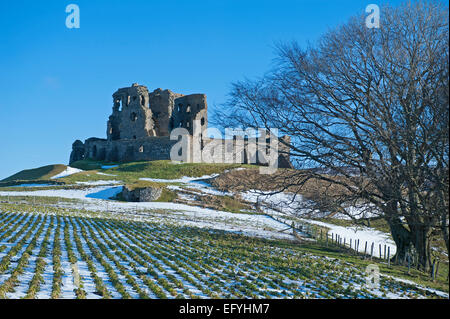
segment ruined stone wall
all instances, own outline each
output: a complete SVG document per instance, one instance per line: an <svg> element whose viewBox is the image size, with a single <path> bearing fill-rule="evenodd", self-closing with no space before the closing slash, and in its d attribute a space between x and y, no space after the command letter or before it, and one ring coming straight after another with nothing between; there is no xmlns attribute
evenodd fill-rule
<svg viewBox="0 0 450 319"><path fill-rule="evenodd" d="M148 137L146 138L123 140L109 140L93 138L86 140L84 144L79 141L82 144L77 143L71 154L70 163L78 160L89 159L100 161L116 162L139 161L166 160L170 160L170 151L172 147L177 141L171 141L169 137Z"/></svg>
<svg viewBox="0 0 450 319"><path fill-rule="evenodd" d="M234 163L265 165L267 164L263 157L269 152L270 142L269 136L266 139L265 150L266 154L261 154L258 148L258 143L252 148L248 148L248 138L242 141L219 139L203 138L203 146L213 157L215 154L215 146L220 145L228 154L232 153L232 157L226 160L224 152L220 157L225 164L228 160ZM290 136L283 136L279 138L278 147L278 168L291 168L293 167L290 160L290 150L288 146L284 145L281 141L286 141L289 145L290 141Z"/></svg>
<svg viewBox="0 0 450 319"><path fill-rule="evenodd" d="M192 136L193 133L193 124L195 120L200 121L201 127L201 131L205 130L208 122L207 115L207 108L206 95L202 94L191 94L175 99L174 103L174 107L171 120L169 127L170 130L174 129L179 127L187 129Z"/></svg>
<svg viewBox="0 0 450 319"><path fill-rule="evenodd" d="M170 130L169 126L173 111L175 98L176 99L183 96L182 94L175 93L169 90L156 89L156 90L149 94L149 104L152 111L153 117L154 128L157 136L170 136Z"/></svg>

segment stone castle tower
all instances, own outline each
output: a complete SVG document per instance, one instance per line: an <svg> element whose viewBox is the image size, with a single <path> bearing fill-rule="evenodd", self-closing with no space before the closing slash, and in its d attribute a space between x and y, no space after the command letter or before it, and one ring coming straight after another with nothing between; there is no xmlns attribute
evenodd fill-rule
<svg viewBox="0 0 450 319"><path fill-rule="evenodd" d="M192 139L193 132L193 122L200 123L200 132L204 131L208 125L206 95L200 94L183 95L167 90L157 89L150 93L146 86L135 83L130 87L122 88L113 93L113 103L112 112L107 122L107 138L89 138L84 143L78 139L73 143L69 164L84 159L90 159L98 161L117 162L164 160L169 160L171 148L179 141L170 139L170 133L174 128L185 128ZM288 150L280 143L279 167L291 167ZM236 151L236 156L243 152L244 162L259 163L259 155L250 150L246 149L242 151ZM214 140L202 136L202 149ZM281 140L290 141L289 137L285 136ZM224 140L217 140L214 142L224 143ZM244 144L248 145L247 139Z"/></svg>
<svg viewBox="0 0 450 319"><path fill-rule="evenodd" d="M180 127L188 130L191 135L193 130L193 120L200 120L202 131L207 128L207 106L206 95L200 94L183 95L168 90L156 89L150 94L146 86L135 83L130 87L122 88L113 93L113 109L107 123L107 139L93 138L87 139L84 143L78 140L73 143L70 163L78 160L90 158L95 160L118 161L151 160L169 159L170 149L176 142L169 139L172 129Z"/></svg>
<svg viewBox="0 0 450 319"><path fill-rule="evenodd" d="M194 120L200 120L202 124L202 129L207 128L207 109L206 96L202 94L183 95L167 90L157 89L153 92L149 94L147 87L135 83L131 87L120 89L113 94L113 112L108 121L107 128L107 134L108 140L135 139L153 136L169 136L172 129L178 127L186 128L192 135L192 124Z"/></svg>

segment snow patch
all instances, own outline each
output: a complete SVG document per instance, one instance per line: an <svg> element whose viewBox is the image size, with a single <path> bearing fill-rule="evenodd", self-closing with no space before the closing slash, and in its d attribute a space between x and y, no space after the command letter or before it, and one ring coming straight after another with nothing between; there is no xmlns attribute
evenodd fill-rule
<svg viewBox="0 0 450 319"><path fill-rule="evenodd" d="M97 172L98 175L109 176L116 176L118 175L104 173L102 172Z"/></svg>
<svg viewBox="0 0 450 319"><path fill-rule="evenodd" d="M344 227L318 221L306 219L301 219L301 221L329 228L330 229L329 234L333 233L334 235L338 235L342 238L346 238L346 244L348 244L351 238L353 240L352 249L355 249L354 244L356 240L360 240L359 244L358 251L364 253L365 249L365 242L367 242L367 249L366 253L370 255L372 242L374 244L373 257L380 257L379 246L381 244L381 253L384 257L384 245L386 245L386 249L390 248L390 256L394 256L396 252L396 246L394 241L390 238L389 234L382 232L372 228L366 227L359 227L355 226L349 227Z"/></svg>
<svg viewBox="0 0 450 319"><path fill-rule="evenodd" d="M94 186L107 185L115 184L119 184L123 183L120 181L110 180L111 181L103 180L97 180L99 181L94 181L80 182L76 182L77 184L82 185Z"/></svg>
<svg viewBox="0 0 450 319"><path fill-rule="evenodd" d="M211 175L206 175L199 177L192 177L184 176L178 179L165 179L145 178L140 178L140 180L147 181L165 183L188 183L199 180L208 179L213 178L218 176L220 174L215 174Z"/></svg>
<svg viewBox="0 0 450 319"><path fill-rule="evenodd" d="M50 178L51 179L55 179L69 176L76 173L82 172L83 170L75 168L68 166L67 167L63 172L62 172Z"/></svg>

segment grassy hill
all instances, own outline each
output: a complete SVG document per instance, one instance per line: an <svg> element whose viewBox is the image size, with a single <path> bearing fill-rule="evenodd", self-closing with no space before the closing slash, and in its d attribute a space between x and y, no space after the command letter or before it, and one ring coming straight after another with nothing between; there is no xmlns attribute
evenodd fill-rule
<svg viewBox="0 0 450 319"><path fill-rule="evenodd" d="M1 182L7 182L20 180L20 181L43 180L49 179L54 176L64 171L68 166L61 164L55 164L53 165L49 165L33 169L23 170L5 179L1 180Z"/></svg>
<svg viewBox="0 0 450 319"><path fill-rule="evenodd" d="M138 181L141 177L167 179L176 179L185 176L197 177L219 173L220 174L227 170L240 167L256 167L251 165L231 164L217 164L195 163L174 164L170 161L165 160L157 161L148 161L124 163L109 163L98 161L85 160L72 163L71 166L85 171L77 173L58 179L59 182L69 184L80 182L102 180L119 180L126 183L132 183ZM68 166L61 164L55 164L32 169L23 170L5 179L0 181L0 183L24 181L41 181L48 180L52 177L64 171Z"/></svg>
<svg viewBox="0 0 450 319"><path fill-rule="evenodd" d="M110 180L119 180L126 183L133 183L139 180L139 178L176 179L185 176L196 177L200 177L205 175L218 174L222 173L227 170L240 167L256 167L252 165L236 164L219 164L197 163L191 163L175 164L168 160L132 162L126 163L109 163L87 160L71 163L71 166L77 168L85 170L85 171L65 177L59 180L68 184L81 181ZM114 165L114 167L103 169L101 167Z"/></svg>

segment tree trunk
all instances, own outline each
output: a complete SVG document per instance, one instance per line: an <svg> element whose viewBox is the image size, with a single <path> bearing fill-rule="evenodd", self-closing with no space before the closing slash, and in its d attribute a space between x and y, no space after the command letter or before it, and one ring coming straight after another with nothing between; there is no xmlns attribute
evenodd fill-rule
<svg viewBox="0 0 450 319"><path fill-rule="evenodd" d="M418 263L417 268L427 272L429 269L431 261L431 256L429 239L430 231L430 227L423 225L417 225L419 226L414 225L411 229L412 238L413 240L413 244L416 250L417 254L417 259Z"/></svg>
<svg viewBox="0 0 450 319"><path fill-rule="evenodd" d="M405 228L399 218L395 218L391 219L387 219L391 232L392 236L397 248L396 254L395 258L400 261L404 260L407 252L412 243L411 239L411 235L409 231Z"/></svg>

